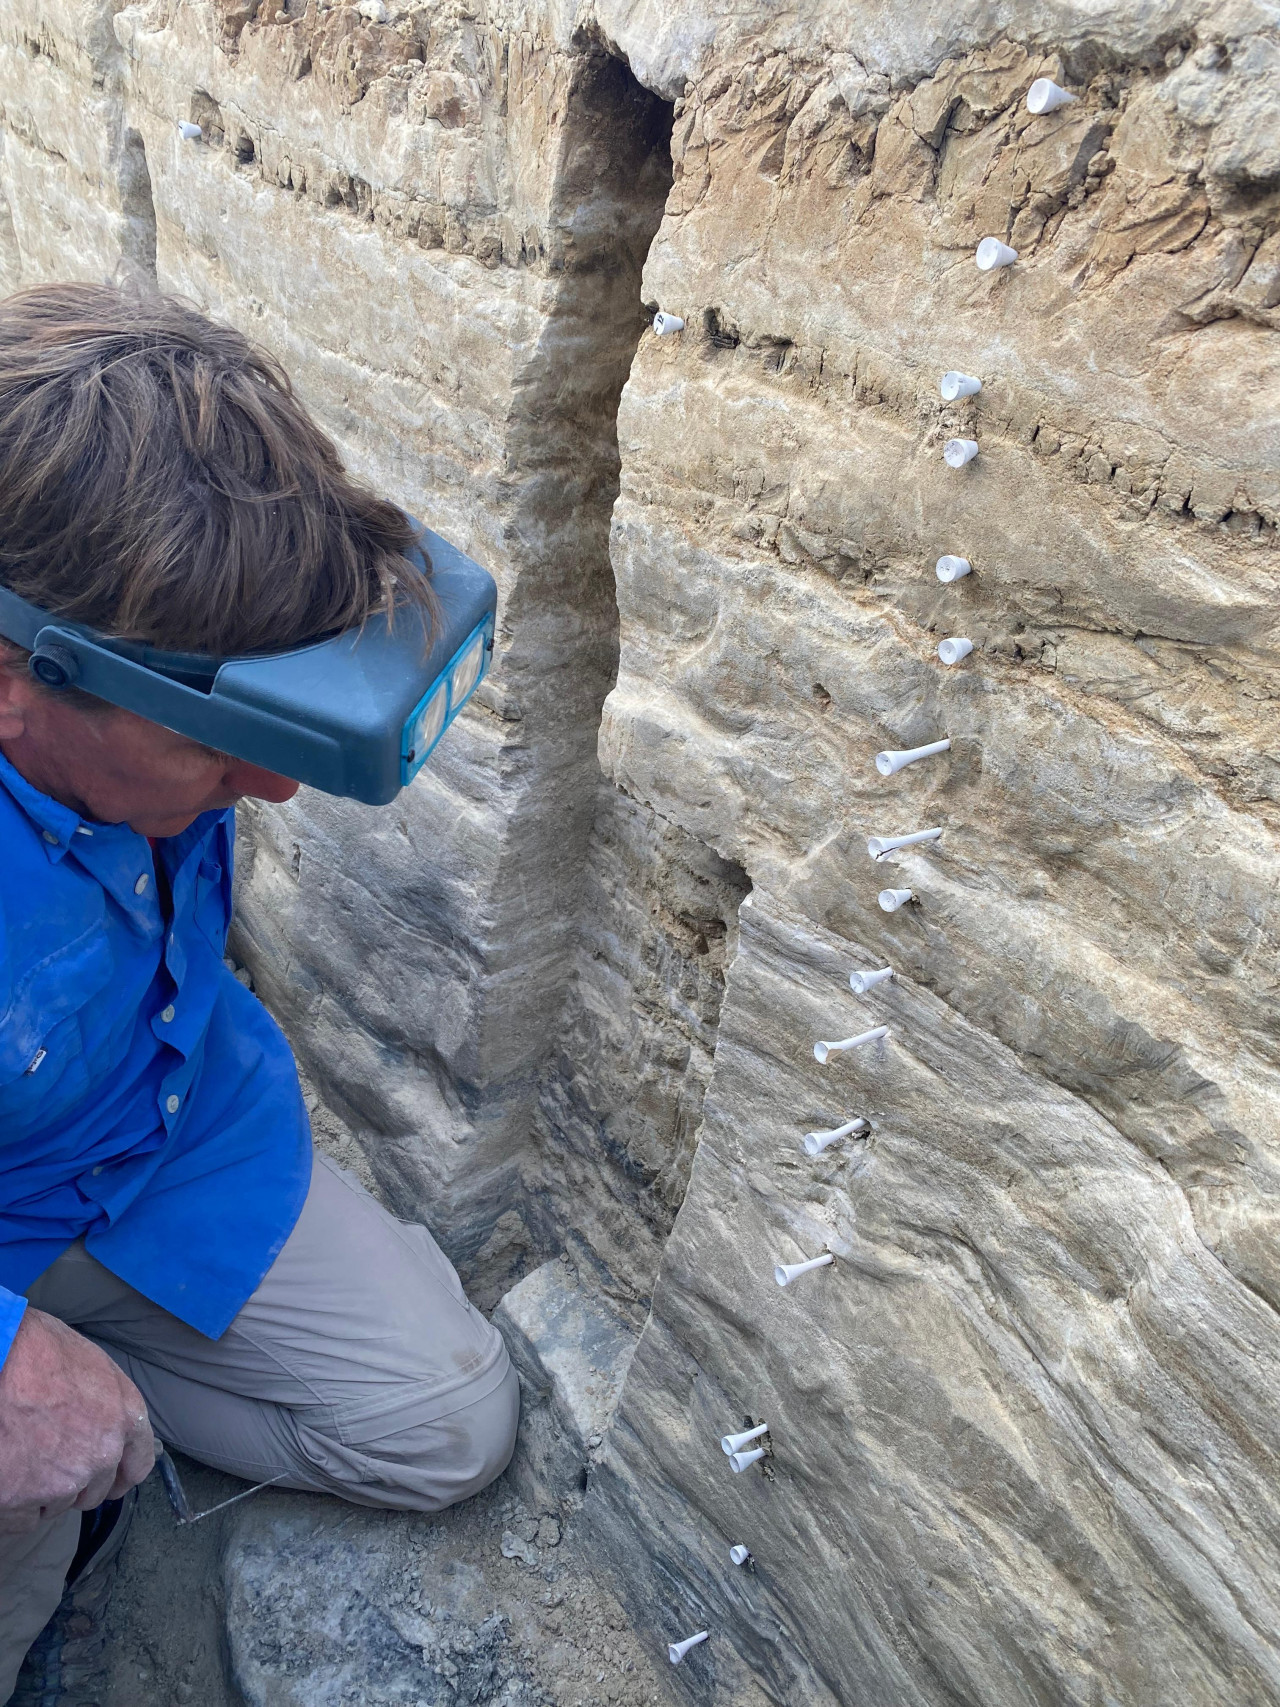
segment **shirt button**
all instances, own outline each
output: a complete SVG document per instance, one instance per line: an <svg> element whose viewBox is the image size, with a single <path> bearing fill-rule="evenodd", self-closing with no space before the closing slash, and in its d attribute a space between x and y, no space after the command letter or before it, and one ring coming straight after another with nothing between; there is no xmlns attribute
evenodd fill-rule
<svg viewBox="0 0 1280 1707"><path fill-rule="evenodd" d="M175 1114L178 1110L180 1106L180 1098L176 1095L171 1095L167 1098L166 1105L167 1111L171 1114Z"/></svg>
<svg viewBox="0 0 1280 1707"><path fill-rule="evenodd" d="M134 893L140 896L146 891L150 880L147 874L142 874L137 879L134 886Z"/></svg>
<svg viewBox="0 0 1280 1707"><path fill-rule="evenodd" d="M59 839L57 835L47 829L42 832L44 840L51 845L58 845Z"/></svg>
<svg viewBox="0 0 1280 1707"><path fill-rule="evenodd" d="M160 1017L162 1022L166 1024L170 1023L175 1017L175 1007L172 1005L167 1005L162 1011Z"/></svg>

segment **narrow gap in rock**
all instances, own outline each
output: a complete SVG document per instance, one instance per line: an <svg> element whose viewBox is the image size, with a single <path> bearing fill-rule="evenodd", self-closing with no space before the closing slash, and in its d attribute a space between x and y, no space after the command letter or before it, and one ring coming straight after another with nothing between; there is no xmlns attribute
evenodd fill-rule
<svg viewBox="0 0 1280 1707"><path fill-rule="evenodd" d="M157 274L157 224L151 178L143 139L137 130L129 129L124 134L120 173L121 201L124 226L121 243L121 270L140 276L146 282L154 285Z"/></svg>
<svg viewBox="0 0 1280 1707"><path fill-rule="evenodd" d="M446 752L382 820L366 822L345 803L306 796L284 810L245 810L235 945L324 1097L354 1129L384 1198L402 1216L426 1219L482 1310L564 1241L528 1209L525 1173L535 1092L565 997L599 776L596 749L602 704L616 674L619 626L609 554L609 525L618 490L617 408L645 323L640 274L670 190L671 105L641 88L624 63L587 42L575 54L538 59L510 100L537 105L544 80L557 79L557 128L513 199L520 220L487 261L517 272L501 286L533 305L538 328L510 368L494 363L511 389L502 422L504 463L513 476L499 493L480 484L463 505L481 540L500 534L507 578L498 668ZM503 773L477 818L471 790L489 764ZM225 120L196 96L190 110L214 132ZM454 450L446 431L430 455L443 465ZM441 1042L441 1008L449 1008L448 1041ZM462 811L466 828L446 832Z"/></svg>
<svg viewBox="0 0 1280 1707"><path fill-rule="evenodd" d="M522 1169L522 1224L532 1240L523 1277L506 1292L495 1315L522 1376L525 1398L521 1439L510 1476L525 1499L536 1506L580 1501L603 1445L647 1311L663 1247L686 1189L712 1065L726 973L736 951L738 910L752 887L744 870L603 778L596 786L590 839L574 904L571 972L560 1019L539 1084L531 1151ZM600 55L585 106L601 114L632 110L632 130L650 173L661 146L667 190L671 109L642 92L620 62ZM635 217L617 246L636 282L658 222ZM637 329L638 292L629 277L618 325ZM622 374L616 377L611 422L615 459ZM631 368L638 340L617 346ZM607 491L611 511L619 489L616 472ZM737 341L726 327L725 348Z"/></svg>
<svg viewBox="0 0 1280 1707"><path fill-rule="evenodd" d="M510 614L516 638L505 662L509 678L519 684L525 654L544 679L530 682L527 692L565 694L563 673L547 678L535 637L550 634L570 602L578 638L576 726L568 736L580 753L567 782L572 801L558 833L557 866L569 882L557 898L565 950L543 1043L553 1062L562 1058L579 1000L577 934L584 918L584 896L599 885L591 866L618 846L599 820L633 806L600 782L596 749L601 710L617 669L618 616L609 551L610 524L619 489L618 409L647 319L641 300L641 275L671 187L672 105L642 88L623 61L585 37L579 41L549 231L553 262L564 269L552 315L521 406L522 461L554 466L558 478L550 497L560 530L570 509L579 548L577 565L524 577ZM548 1123L541 1105L558 1094L555 1066L533 1117L534 1141L512 1183L513 1193L469 1277L483 1307L572 1244L594 1279L617 1291L608 1260L596 1261L596 1248L607 1242L582 1230L616 1194L616 1179L626 1179L628 1196L638 1201L655 1170L611 1146L597 1123L567 1170L542 1149ZM638 1301L640 1290L624 1279L620 1293ZM604 1046L605 1039L577 1039L579 1047ZM565 1464L566 1487L578 1476L578 1468ZM610 1319L597 1325L609 1339Z"/></svg>

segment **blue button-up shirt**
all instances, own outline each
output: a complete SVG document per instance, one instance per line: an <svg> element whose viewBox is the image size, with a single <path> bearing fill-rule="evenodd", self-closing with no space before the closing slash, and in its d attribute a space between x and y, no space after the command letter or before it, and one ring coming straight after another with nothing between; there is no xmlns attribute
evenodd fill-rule
<svg viewBox="0 0 1280 1707"><path fill-rule="evenodd" d="M152 845L125 826L97 825L35 790L0 754L0 1361L6 1355L24 1308L22 1293L74 1239L121 1279L210 1338L221 1334L265 1274L297 1220L310 1180L310 1133L293 1058L279 1027L222 962L231 909L233 812L206 812L181 834ZM171 909L157 889L157 866L167 880Z"/></svg>

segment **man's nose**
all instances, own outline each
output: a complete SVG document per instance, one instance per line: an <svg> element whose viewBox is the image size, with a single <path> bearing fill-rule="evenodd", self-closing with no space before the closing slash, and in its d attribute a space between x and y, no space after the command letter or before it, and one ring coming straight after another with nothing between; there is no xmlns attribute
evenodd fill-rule
<svg viewBox="0 0 1280 1707"><path fill-rule="evenodd" d="M298 791L300 784L296 781L244 761L232 760L224 774L224 783L229 791L239 796L248 796L278 803L291 799Z"/></svg>

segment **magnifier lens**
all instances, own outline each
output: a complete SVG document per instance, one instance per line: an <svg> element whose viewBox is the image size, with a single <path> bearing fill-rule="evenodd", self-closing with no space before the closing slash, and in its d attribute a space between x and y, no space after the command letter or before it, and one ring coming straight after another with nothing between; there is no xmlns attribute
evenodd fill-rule
<svg viewBox="0 0 1280 1707"><path fill-rule="evenodd" d="M477 635L453 669L450 687L451 706L456 710L475 687L480 675L484 658L485 636Z"/></svg>
<svg viewBox="0 0 1280 1707"><path fill-rule="evenodd" d="M416 762L425 756L443 729L447 705L447 695L443 682L424 707L415 723L409 745L409 762Z"/></svg>

